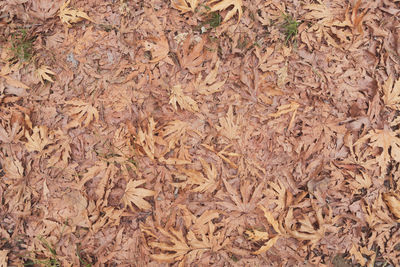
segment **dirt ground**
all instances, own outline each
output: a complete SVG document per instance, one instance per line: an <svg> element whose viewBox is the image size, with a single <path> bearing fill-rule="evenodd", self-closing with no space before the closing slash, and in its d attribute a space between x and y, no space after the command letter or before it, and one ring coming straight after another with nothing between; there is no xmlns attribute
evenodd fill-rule
<svg viewBox="0 0 400 267"><path fill-rule="evenodd" d="M400 266L400 19L400 0L214 0L210 1L196 0L75 0L67 1L35 0L7 0L0 3L0 266L350 266Z"/></svg>

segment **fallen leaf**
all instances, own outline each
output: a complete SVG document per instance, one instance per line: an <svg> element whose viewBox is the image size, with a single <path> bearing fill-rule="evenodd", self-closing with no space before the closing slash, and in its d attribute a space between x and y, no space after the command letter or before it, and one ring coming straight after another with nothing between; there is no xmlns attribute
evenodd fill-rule
<svg viewBox="0 0 400 267"><path fill-rule="evenodd" d="M222 11L230 7L230 6L234 6L233 7L226 15L223 21L224 22L228 21L231 18L237 13L238 13L238 23L240 20L243 12L242 9L242 4L243 6L242 0L212 0L207 2L207 5L210 5L216 2L219 2L211 6L211 10L208 12Z"/></svg>
<svg viewBox="0 0 400 267"><path fill-rule="evenodd" d="M148 210L152 208L151 204L143 198L153 196L157 193L154 191L142 188L138 188L138 187L143 184L147 181L143 179L141 180L130 180L126 186L125 192L121 200L121 202L125 205L123 206L128 206L133 210L134 210L131 203L132 203L140 209L144 210Z"/></svg>

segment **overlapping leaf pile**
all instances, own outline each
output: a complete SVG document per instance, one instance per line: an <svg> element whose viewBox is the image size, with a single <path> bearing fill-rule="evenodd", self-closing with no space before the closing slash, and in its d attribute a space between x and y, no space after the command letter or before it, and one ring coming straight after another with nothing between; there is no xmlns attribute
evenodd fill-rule
<svg viewBox="0 0 400 267"><path fill-rule="evenodd" d="M0 265L105 266L326 266L375 266L400 266L400 73L399 20L400 4L399 0L353 1L324 0L312 1L249 0L89 1L9 0L0 3L1 44L0 67L0 174L1 184ZM21 41L32 40L34 54L29 61L16 60L14 34L22 29L29 34ZM289 15L296 23L296 37L285 36Z"/></svg>

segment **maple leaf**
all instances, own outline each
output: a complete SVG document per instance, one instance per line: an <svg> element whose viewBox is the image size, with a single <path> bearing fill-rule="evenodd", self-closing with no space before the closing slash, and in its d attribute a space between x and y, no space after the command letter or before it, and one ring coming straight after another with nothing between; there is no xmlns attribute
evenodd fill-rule
<svg viewBox="0 0 400 267"><path fill-rule="evenodd" d="M50 75L57 75L52 71L51 71L49 67L44 65L43 65L35 71L37 76L40 80L42 84L44 84L44 80L46 80L52 83L54 83L54 81Z"/></svg>
<svg viewBox="0 0 400 267"><path fill-rule="evenodd" d="M66 101L66 104L70 106L67 110L67 114L72 117L73 117L71 121L66 125L68 129L77 127L82 125L86 127L93 121L98 121L99 119L99 114L96 108L91 105L92 104L87 103L82 100L77 99L75 100Z"/></svg>
<svg viewBox="0 0 400 267"><path fill-rule="evenodd" d="M400 78L396 81L394 81L392 75L390 75L383 85L382 87L383 95L383 100L385 104L391 108L396 110L400 110Z"/></svg>
<svg viewBox="0 0 400 267"><path fill-rule="evenodd" d="M10 184L14 183L10 180L19 180L23 178L24 176L24 168L22 164L22 162L17 159L14 159L10 157L7 157L2 163L5 173L4 181L6 184Z"/></svg>
<svg viewBox="0 0 400 267"><path fill-rule="evenodd" d="M219 217L219 211L213 210L205 211L201 216L197 218L192 214L182 205L179 206L185 211L186 216L191 219L186 220L188 224L188 230L185 236L183 231L172 229L170 227L168 231L158 227L159 232L168 239L168 242L149 242L150 247L162 250L160 254L151 254L152 258L158 261L171 263L177 261L181 261L179 266L184 266L185 259L190 262L197 258L201 257L204 252L208 250L215 252L226 246L230 241L225 236L224 231L218 230L222 225L218 227L211 221ZM150 228L143 225L141 225L141 230L153 237L157 238L159 235L153 234Z"/></svg>
<svg viewBox="0 0 400 267"><path fill-rule="evenodd" d="M229 210L233 211L237 211L243 213L247 213L254 210L261 198L262 194L262 190L264 186L263 182L259 183L257 187L255 183L251 186L250 181L246 180L240 185L240 194L238 194L237 190L233 188L231 184L224 179L222 179L226 189L228 193L229 198L233 201L234 205L230 202L225 201L219 202L217 204Z"/></svg>
<svg viewBox="0 0 400 267"><path fill-rule="evenodd" d="M383 198L389 208L389 209L397 219L397 222L400 222L400 194L397 194L393 192L388 192L383 194Z"/></svg>
<svg viewBox="0 0 400 267"><path fill-rule="evenodd" d="M26 137L28 141L25 145L28 151L28 152L32 152L36 151L40 153L44 150L44 148L52 142L49 138L48 128L45 126L41 126L37 127L37 125L33 130L33 132L31 136L28 132L25 133L25 137Z"/></svg>
<svg viewBox="0 0 400 267"><path fill-rule="evenodd" d="M201 64L206 60L207 52L202 52L206 41L206 36L200 39L193 47L191 51L189 51L191 46L192 36L188 35L183 43L182 48L178 54L177 52L177 58L178 56L179 63L182 68L187 68L191 74L195 74L203 70L204 68Z"/></svg>
<svg viewBox="0 0 400 267"><path fill-rule="evenodd" d="M145 178L141 180L130 180L126 186L125 192L121 200L125 206L129 206L132 210L134 210L131 203L132 203L140 209L144 210L148 210L152 207L150 203L143 198L148 197L155 196L156 192L154 191L142 188L138 188L138 187L146 182Z"/></svg>
<svg viewBox="0 0 400 267"><path fill-rule="evenodd" d="M94 22L85 12L74 9L68 7L70 0L68 0L60 7L59 14L60 20L68 26L66 27L72 27L71 23L75 23L79 22L84 19Z"/></svg>
<svg viewBox="0 0 400 267"><path fill-rule="evenodd" d="M225 118L221 118L220 117L219 122L221 126L217 126L217 130L221 132L221 134L231 140L237 139L239 138L238 134L239 134L240 127L234 122L233 107L229 106L227 114ZM241 119L237 117L236 122L240 120Z"/></svg>
<svg viewBox="0 0 400 267"><path fill-rule="evenodd" d="M165 126L161 132L161 135L164 140L168 143L168 150L175 148L178 143L182 143L182 141L185 136L189 124L186 122L178 120L175 120L170 122Z"/></svg>
<svg viewBox="0 0 400 267"><path fill-rule="evenodd" d="M11 77L10 75L14 70L15 66L14 68L10 68L9 63L8 63L0 69L0 76L3 77L8 85L18 88L27 89L29 89L29 87L20 81L17 80Z"/></svg>
<svg viewBox="0 0 400 267"><path fill-rule="evenodd" d="M46 148L45 153L49 155L52 154L48 161L47 166L48 167L52 167L56 166L62 168L63 168L67 167L71 152L70 142L70 138L64 134L61 130L57 130L52 134L54 142L53 144L49 145L47 149Z"/></svg>
<svg viewBox="0 0 400 267"><path fill-rule="evenodd" d="M233 6L233 7L226 15L223 21L224 22L225 22L231 18L237 13L238 13L238 23L240 20L243 12L242 8L243 2L242 4L242 0L212 0L207 2L207 5L213 4L213 3L218 2L212 6L209 12L221 11Z"/></svg>
<svg viewBox="0 0 400 267"><path fill-rule="evenodd" d="M216 82L216 78L218 73L218 69L221 61L217 61L214 68L209 72L207 76L203 79L201 72L196 79L194 83L195 89L196 89L198 93L205 95L210 95L217 92L220 92L221 90L220 88L225 84L226 80L222 81Z"/></svg>
<svg viewBox="0 0 400 267"><path fill-rule="evenodd" d="M184 180L185 181L172 184L178 186L185 186L187 185L192 186L196 186L190 190L193 192L202 192L200 193L209 192L214 192L218 185L217 180L217 171L215 167L211 162L210 166L207 162L200 158L200 161L202 165L204 174L206 175L206 177L200 172L193 170L187 169L183 169L180 174L176 174L176 178L180 180Z"/></svg>
<svg viewBox="0 0 400 267"><path fill-rule="evenodd" d="M163 35L161 35L160 38L149 38L147 42L146 40L144 44L145 47L145 51L150 51L151 53L152 58L150 61L151 63L155 63L167 58L169 51L169 46L167 38Z"/></svg>
<svg viewBox="0 0 400 267"><path fill-rule="evenodd" d="M189 96L185 96L181 87L181 85L174 85L170 90L170 99L169 103L173 106L176 111L177 109L177 103L183 109L192 112L198 112L199 110L197 103L191 98Z"/></svg>
<svg viewBox="0 0 400 267"><path fill-rule="evenodd" d="M146 154L150 159L154 160L155 156L155 135L154 137L155 127L156 123L155 123L153 118L151 116L149 119L148 127L147 131L144 131L140 128L138 132L137 139L137 143L142 147Z"/></svg>
<svg viewBox="0 0 400 267"><path fill-rule="evenodd" d="M369 131L366 135L359 139L353 146L358 146L365 143L369 140L368 144L373 147L382 148L382 152L377 156L376 155L376 160L381 170L381 175L385 174L391 159L397 160L400 159L400 139L397 135L397 133L390 130L386 124L383 130L373 130Z"/></svg>
<svg viewBox="0 0 400 267"><path fill-rule="evenodd" d="M11 124L13 125L11 126L7 125L6 124L4 128L0 123L0 141L4 143L10 143L15 142L24 136L24 129L19 123L15 122Z"/></svg>
<svg viewBox="0 0 400 267"><path fill-rule="evenodd" d="M185 13L190 11L194 12L198 5L198 0L172 0L172 7L176 9L177 9L183 13Z"/></svg>

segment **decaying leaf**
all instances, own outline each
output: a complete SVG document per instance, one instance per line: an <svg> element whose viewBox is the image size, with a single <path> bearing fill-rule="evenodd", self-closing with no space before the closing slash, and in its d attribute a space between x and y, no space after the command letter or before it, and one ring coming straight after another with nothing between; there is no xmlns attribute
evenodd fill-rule
<svg viewBox="0 0 400 267"><path fill-rule="evenodd" d="M129 206L133 211L132 203L140 209L145 210L151 209L151 204L143 198L154 196L156 192L154 191L142 188L139 188L139 186L147 182L143 179L141 180L130 180L126 186L125 192L121 200L121 201L125 206Z"/></svg>
<svg viewBox="0 0 400 267"><path fill-rule="evenodd" d="M207 6L208 5L214 4L211 8L210 12L221 11L225 10L231 6L233 6L233 7L226 15L223 21L224 22L228 21L231 18L237 13L238 13L238 23L240 20L243 12L242 8L243 2L242 4L242 0L212 0L207 2Z"/></svg>
<svg viewBox="0 0 400 267"><path fill-rule="evenodd" d="M182 109L194 112L200 111L197 104L191 97L184 95L181 85L174 85L170 90L170 99L169 103L173 106L175 110L179 110L177 108L177 103Z"/></svg>
<svg viewBox="0 0 400 267"><path fill-rule="evenodd" d="M59 13L60 20L61 18L62 23L65 23L68 27L72 27L71 23L76 23L81 21L84 19L94 22L85 12L81 11L68 7L71 0L67 0L60 8Z"/></svg>

